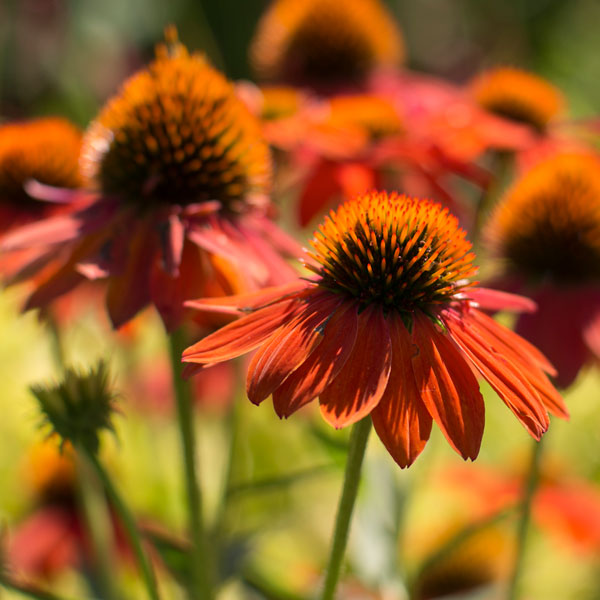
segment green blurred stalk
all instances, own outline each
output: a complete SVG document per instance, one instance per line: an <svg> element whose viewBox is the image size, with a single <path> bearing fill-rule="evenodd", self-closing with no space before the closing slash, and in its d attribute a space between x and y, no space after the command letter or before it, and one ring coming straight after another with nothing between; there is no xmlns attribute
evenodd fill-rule
<svg viewBox="0 0 600 600"><path fill-rule="evenodd" d="M184 381L181 375L181 356L186 344L183 329L179 329L168 335L173 379L173 388L176 402L178 423L180 431L184 465L184 475L187 498L189 527L192 545L192 553L191 572L193 588L190 592L190 599L195 600L208 600L214 597L212 575L212 558L203 521L202 498L196 470L196 442L194 428L194 416L191 392L188 382Z"/></svg>
<svg viewBox="0 0 600 600"><path fill-rule="evenodd" d="M89 450L82 444L78 449L82 451L90 463L103 486L113 506L118 517L125 528L128 537L141 570L143 578L150 600L159 600L159 594L152 566L143 548L140 534L133 516L129 509L114 486L111 479L94 452Z"/></svg>
<svg viewBox="0 0 600 600"><path fill-rule="evenodd" d="M117 598L112 582L115 578L111 575L114 570L114 565L111 559L114 543L113 528L104 495L85 455L77 454L77 469L78 497L87 530L91 538L95 554L94 559L90 565L92 569L89 575L89 584L95 594L108 600Z"/></svg>
<svg viewBox="0 0 600 600"><path fill-rule="evenodd" d="M527 537L531 518L531 513L532 503L539 480L540 468L543 446L542 440L538 441L534 440L534 444L526 480L524 484L520 510L521 513L517 528L517 536L516 555L512 573L509 581L507 597L508 600L517 600L520 594L520 580L524 566L524 561Z"/></svg>
<svg viewBox="0 0 600 600"><path fill-rule="evenodd" d="M339 502L330 556L326 572L321 600L334 600L335 592L339 578L348 538L350 523L357 494L360 480L361 469L372 424L371 417L367 416L353 426L350 436L347 460L341 497Z"/></svg>

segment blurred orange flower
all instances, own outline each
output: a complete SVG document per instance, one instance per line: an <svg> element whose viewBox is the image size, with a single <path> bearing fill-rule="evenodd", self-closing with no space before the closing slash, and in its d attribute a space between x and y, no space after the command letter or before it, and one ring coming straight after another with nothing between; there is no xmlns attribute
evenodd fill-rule
<svg viewBox="0 0 600 600"><path fill-rule="evenodd" d="M331 0L275 0L266 12L259 23L250 51L251 60L260 78L276 82L326 89L350 88L360 86L375 68L398 64L403 57L404 47L402 37L394 21L379 0L352 0L342 3Z"/></svg>
<svg viewBox="0 0 600 600"><path fill-rule="evenodd" d="M355 422L370 414L379 437L400 467L409 466L424 448L434 419L453 448L465 459L477 457L484 428L484 404L473 370L480 372L535 439L539 439L549 426L547 411L565 417L564 403L543 372L554 372L546 359L531 345L481 312L478 305L530 308L530 304L518 297L477 288L467 279L476 273L470 245L456 219L438 204L386 193L370 193L343 204L316 230L308 267L316 277L242 296L192 302L197 309L241 312L244 316L188 348L183 355L188 374L259 348L248 368L247 391L249 399L257 405L271 395L278 416L286 417L319 396L322 416L337 429Z"/></svg>
<svg viewBox="0 0 600 600"><path fill-rule="evenodd" d="M271 169L269 150L261 135L258 122L235 95L232 85L200 55L191 54L179 43L173 30L167 31L167 43L158 46L156 59L146 68L133 75L88 128L82 148L82 171L96 191L63 194L74 201L68 213L26 227L7 236L1 244L3 252L29 247L36 249L33 259L22 267L17 277L36 276L35 287L25 308L41 307L86 279L108 279L107 308L114 327L124 324L150 302L157 307L168 329L175 328L184 316L182 301L207 292L214 281L222 294L283 282L295 274L280 254L298 254L298 246L269 220L270 205L268 197ZM54 188L39 193L56 195Z"/></svg>
<svg viewBox="0 0 600 600"><path fill-rule="evenodd" d="M487 238L492 253L503 262L503 274L494 283L507 289L530 295L539 307L536 313L519 316L515 330L539 347L550 359L558 370L557 383L564 388L571 384L582 367L594 358L600 358L600 158L590 153L568 153L554 156L542 161L517 180L498 205L487 230Z"/></svg>
<svg viewBox="0 0 600 600"><path fill-rule="evenodd" d="M550 83L536 75L520 69L509 67L497 67L479 74L470 84L471 93L476 101L482 108L507 119L528 125L542 133L546 131L548 125L561 115L565 105L565 101L560 91Z"/></svg>

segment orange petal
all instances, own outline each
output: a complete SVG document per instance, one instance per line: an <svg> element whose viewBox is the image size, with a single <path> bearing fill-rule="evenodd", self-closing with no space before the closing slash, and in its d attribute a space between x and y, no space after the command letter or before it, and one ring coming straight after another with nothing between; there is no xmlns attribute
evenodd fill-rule
<svg viewBox="0 0 600 600"><path fill-rule="evenodd" d="M278 329L254 356L248 368L247 381L247 395L251 402L258 404L268 397L303 361L307 359L323 339L323 333L322 326L335 310L340 301L340 297L331 293L315 294L313 298L309 299L298 316Z"/></svg>
<svg viewBox="0 0 600 600"><path fill-rule="evenodd" d="M131 240L126 249L125 263L120 273L110 276L106 298L108 313L114 328L118 328L132 318L150 302L150 275L154 260L156 260L157 241L151 224L147 221L139 224Z"/></svg>
<svg viewBox="0 0 600 600"><path fill-rule="evenodd" d="M517 366L539 395L545 407L556 416L567 419L569 415L563 399L545 375L542 369L551 374L556 374L552 366L541 352L522 337L507 329L483 313L472 309L469 314L477 323L476 329L479 336L495 348Z"/></svg>
<svg viewBox="0 0 600 600"><path fill-rule="evenodd" d="M273 400L275 411L280 418L288 417L303 406L321 394L328 385L339 373L349 356L355 344L357 332L357 305L353 303L341 306L333 315L326 325L323 335L323 339L318 348L318 352L312 354L273 392Z"/></svg>
<svg viewBox="0 0 600 600"><path fill-rule="evenodd" d="M424 405L415 381L411 363L412 346L410 340L410 335L399 317L388 319L392 349L392 362L389 380L384 394L380 402L371 413L376 432L394 460L402 468L410 466L424 448L430 436L432 425L432 418Z"/></svg>
<svg viewBox="0 0 600 600"><path fill-rule="evenodd" d="M372 411L379 402L386 388L390 373L392 352L388 327L381 308L369 305L358 317L357 341L349 357L337 376L320 395L321 412L325 419L334 427L339 428L357 422Z"/></svg>
<svg viewBox="0 0 600 600"><path fill-rule="evenodd" d="M494 389L509 408L534 438L539 440L548 427L549 423L548 416L539 396L527 379L513 363L495 351L493 347L473 331L469 323L448 311L445 315L445 322L452 338L474 364L477 369Z"/></svg>
<svg viewBox="0 0 600 600"><path fill-rule="evenodd" d="M453 448L465 459L475 459L478 455L485 422L484 413L484 404L476 378L462 356L445 335L438 332L432 322L423 314L415 313L414 319L413 338L418 350L412 357L412 364L417 386L420 390L423 402Z"/></svg>
<svg viewBox="0 0 600 600"><path fill-rule="evenodd" d="M496 322L496 321L484 313L475 309L471 309L470 316L477 322L479 326L487 331L502 344L502 349L510 350L512 357L517 357L521 356L552 376L557 374L556 370L546 357L532 344L517 334Z"/></svg>
<svg viewBox="0 0 600 600"><path fill-rule="evenodd" d="M271 336L275 330L295 315L302 305L292 300L283 300L251 313L231 323L211 334L185 350L183 354L183 361L209 364L220 362L239 356L254 349Z"/></svg>
<svg viewBox="0 0 600 600"><path fill-rule="evenodd" d="M185 306L199 310L232 314L237 314L241 311L249 310L264 306L274 301L289 295L295 294L310 286L306 281L300 279L280 286L265 288L258 291L223 297L202 298L185 302Z"/></svg>

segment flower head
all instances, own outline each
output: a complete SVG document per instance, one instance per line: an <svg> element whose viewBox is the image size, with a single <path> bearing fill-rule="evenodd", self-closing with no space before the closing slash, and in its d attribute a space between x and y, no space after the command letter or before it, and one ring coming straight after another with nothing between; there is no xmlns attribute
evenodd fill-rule
<svg viewBox="0 0 600 600"><path fill-rule="evenodd" d="M257 71L262 78L302 85L323 86L360 84L377 66L397 64L401 59L403 54L403 40L391 17L378 0L352 0L341 4L333 0L309 0L302 2L295 0L276 0L263 17L258 27L251 49L251 58Z"/></svg>
<svg viewBox="0 0 600 600"><path fill-rule="evenodd" d="M269 186L271 173L269 150L260 135L258 123L235 96L231 85L222 74L212 68L203 56L189 54L184 46L178 43L172 30L167 31L167 43L158 46L155 61L126 81L121 90L104 108L86 132L82 152L82 173L106 194L115 194L127 201L139 204L163 203L184 205L218 199L225 208L240 211L252 198L264 202Z"/></svg>
<svg viewBox="0 0 600 600"><path fill-rule="evenodd" d="M600 159L591 154L571 153L557 155L543 161L522 176L508 191L497 207L488 227L487 236L491 251L506 264L502 285L512 290L522 290L533 296L540 308L537 313L520 316L516 330L535 343L551 358L558 371L558 383L565 387L574 380L581 367L593 356L599 356L594 332L600 319Z"/></svg>
<svg viewBox="0 0 600 600"><path fill-rule="evenodd" d="M99 434L101 430L113 431L112 416L115 410L115 395L110 389L108 369L105 363L101 362L85 374L68 368L62 382L56 385L33 385L31 391L38 400L45 421L63 442L69 442L74 445L81 444L91 451L96 452L99 446Z"/></svg>
<svg viewBox="0 0 600 600"><path fill-rule="evenodd" d="M297 245L268 219L270 208L268 196L271 168L268 146L261 136L259 123L236 96L232 85L199 54L191 54L177 41L174 29L167 29L167 43L158 45L156 59L145 69L132 76L89 127L82 147L82 171L93 191L72 193L70 208L58 218L36 223L3 239L2 249L6 252L32 247L33 256L14 276L18 279L35 277L35 288L25 308L43 307L87 278L108 280L107 310L115 327L123 325L149 303L155 304L169 330L177 326L184 317L183 301L216 287L222 294L282 282L295 274L281 254L297 254Z"/></svg>
<svg viewBox="0 0 600 600"><path fill-rule="evenodd" d="M371 414L376 431L394 459L403 467L410 465L424 448L434 419L454 449L466 459L477 457L484 426L484 404L473 369L479 371L533 436L539 439L548 426L547 410L565 417L564 403L543 374L554 370L536 349L480 311L478 305L530 307L523 299L476 288L466 279L475 273L472 250L455 218L437 204L398 195L374 192L345 203L329 216L315 234L309 267L316 277L246 296L193 302L194 307L206 310L240 311L244 316L185 350L183 360L191 363L188 373L259 348L248 369L247 394L256 405L272 394L276 414L285 418L318 396L323 416L332 426L343 427Z"/></svg>
<svg viewBox="0 0 600 600"><path fill-rule="evenodd" d="M551 84L538 76L516 68L502 67L487 71L476 77L470 86L475 99L482 107L491 112L514 121L525 123L542 132L546 130L549 123L561 114L564 104L564 100L560 91Z"/></svg>

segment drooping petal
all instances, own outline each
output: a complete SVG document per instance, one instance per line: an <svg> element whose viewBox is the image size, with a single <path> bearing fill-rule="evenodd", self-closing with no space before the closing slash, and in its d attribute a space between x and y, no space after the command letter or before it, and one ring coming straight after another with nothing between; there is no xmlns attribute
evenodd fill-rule
<svg viewBox="0 0 600 600"><path fill-rule="evenodd" d="M295 316L298 311L302 309L302 304L291 299L287 299L267 306L249 314L231 323L211 334L185 350L183 354L183 361L205 364L221 362L244 354L256 348L267 339L283 324Z"/></svg>
<svg viewBox="0 0 600 600"><path fill-rule="evenodd" d="M477 369L483 376L533 437L539 440L548 427L549 421L547 413L538 394L520 370L510 361L496 352L487 342L477 335L465 320L449 310L444 316L444 320L452 338L469 358Z"/></svg>
<svg viewBox="0 0 600 600"><path fill-rule="evenodd" d="M71 290L84 280L84 276L77 270L77 264L97 252L105 237L102 232L94 235L88 235L71 251L67 260L47 275L42 282L38 282L34 291L29 297L25 306L25 310L44 307L50 302L59 296Z"/></svg>
<svg viewBox="0 0 600 600"><path fill-rule="evenodd" d="M569 414L563 399L545 375L542 370L555 374L555 370L545 357L533 346L512 331L507 329L485 314L473 309L469 314L472 321L472 327L476 329L478 335L514 364L531 384L537 392L546 408L553 414L562 418L568 418Z"/></svg>
<svg viewBox="0 0 600 600"><path fill-rule="evenodd" d="M171 275L168 271L164 270L160 260L154 260L150 276L150 296L164 323L167 331L172 331L179 325L184 317L186 309L184 301L201 293L206 276L205 269L200 256L201 250L195 245L189 242L185 242L178 268L175 275Z"/></svg>
<svg viewBox="0 0 600 600"><path fill-rule="evenodd" d="M375 429L379 437L396 463L403 468L411 465L424 448L430 436L432 425L432 418L422 401L420 392L416 385L411 363L413 348L409 334L400 318L388 318L392 348L392 362L389 380L384 394L380 402L371 413Z"/></svg>
<svg viewBox="0 0 600 600"><path fill-rule="evenodd" d="M368 306L358 317L357 341L349 357L337 376L320 395L321 412L325 419L337 429L358 421L371 412L381 399L387 385L390 373L392 353L389 329L381 308L376 306Z"/></svg>
<svg viewBox="0 0 600 600"><path fill-rule="evenodd" d="M483 309L493 311L508 310L522 312L534 312L537 308L537 304L531 299L520 295L494 289L477 287L469 290L467 296L476 302Z"/></svg>
<svg viewBox="0 0 600 600"><path fill-rule="evenodd" d="M171 214L168 219L164 222L160 237L164 267L166 272L173 277L177 277L179 270L179 266L181 262L183 251L185 235L185 229L179 215Z"/></svg>
<svg viewBox="0 0 600 600"><path fill-rule="evenodd" d="M547 358L534 346L526 340L512 331L501 325L484 313L473 308L470 312L470 317L476 321L479 326L490 334L497 342L501 347L503 352L506 350L512 357L517 359L521 356L520 361L527 361L551 375L556 375L556 370Z"/></svg>
<svg viewBox="0 0 600 600"><path fill-rule="evenodd" d="M223 297L209 298L203 298L185 302L185 306L203 311L218 312L229 314L239 314L240 311L247 311L261 307L288 296L295 296L299 292L307 288L310 284L303 280L298 280L279 286L275 286L252 292Z"/></svg>
<svg viewBox="0 0 600 600"><path fill-rule="evenodd" d="M118 328L132 318L150 302L150 276L152 265L156 257L156 241L150 222L146 221L139 224L128 245L128 255L122 269L110 277L107 292L107 308L113 327Z"/></svg>
<svg viewBox="0 0 600 600"><path fill-rule="evenodd" d="M273 393L273 402L276 413L281 418L286 418L321 394L328 385L338 374L347 360L355 344L357 333L357 304L352 303L342 305L331 317L326 324L322 340L317 351L310 355Z"/></svg>
<svg viewBox="0 0 600 600"><path fill-rule="evenodd" d="M323 325L332 314L341 301L339 296L329 293L315 294L306 303L301 312L297 317L274 332L271 337L254 356L249 366L247 376L247 395L251 402L258 404L268 397L317 348L323 339Z"/></svg>
<svg viewBox="0 0 600 600"><path fill-rule="evenodd" d="M438 332L425 314L414 313L413 340L417 348L411 359L417 387L420 391L423 402L451 445L464 459L477 457L481 442L485 422L484 413L484 405L477 381L463 357L444 334Z"/></svg>
<svg viewBox="0 0 600 600"><path fill-rule="evenodd" d="M32 223L16 229L4 236L0 245L0 251L5 252L28 247L45 245L50 246L76 240L82 236L95 232L107 226L115 214L115 209L110 203L100 203L84 210L70 214L57 216Z"/></svg>

